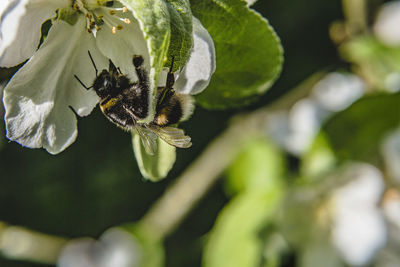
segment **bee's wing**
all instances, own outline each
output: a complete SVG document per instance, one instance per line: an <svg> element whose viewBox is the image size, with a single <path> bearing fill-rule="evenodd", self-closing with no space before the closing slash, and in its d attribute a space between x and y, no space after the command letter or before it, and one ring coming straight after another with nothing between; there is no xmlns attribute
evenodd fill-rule
<svg viewBox="0 0 400 267"><path fill-rule="evenodd" d="M157 149L157 135L152 131L148 129L138 125L136 125L135 128L140 137L142 143L144 147L146 152L150 155L154 155Z"/></svg>
<svg viewBox="0 0 400 267"><path fill-rule="evenodd" d="M185 135L185 134L183 130L175 127L161 127L153 125L146 125L146 127L152 131L162 139L169 144L176 147L181 148L187 148L191 146L192 145L190 136Z"/></svg>

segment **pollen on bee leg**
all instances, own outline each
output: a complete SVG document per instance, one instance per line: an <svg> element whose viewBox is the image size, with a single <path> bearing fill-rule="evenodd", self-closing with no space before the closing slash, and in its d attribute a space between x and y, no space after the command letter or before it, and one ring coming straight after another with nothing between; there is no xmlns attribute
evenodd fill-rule
<svg viewBox="0 0 400 267"><path fill-rule="evenodd" d="M122 9L123 13L127 12L128 10L128 8L127 7L123 7Z"/></svg>

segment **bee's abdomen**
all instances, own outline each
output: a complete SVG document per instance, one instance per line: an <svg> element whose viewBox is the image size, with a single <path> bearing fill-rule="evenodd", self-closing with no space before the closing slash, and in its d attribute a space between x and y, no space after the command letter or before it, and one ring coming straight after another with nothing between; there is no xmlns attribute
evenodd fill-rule
<svg viewBox="0 0 400 267"><path fill-rule="evenodd" d="M162 105L164 106L157 107L156 114L153 123L160 126L166 126L178 123L181 119L183 115L182 105L178 98L174 97L172 97L167 105Z"/></svg>

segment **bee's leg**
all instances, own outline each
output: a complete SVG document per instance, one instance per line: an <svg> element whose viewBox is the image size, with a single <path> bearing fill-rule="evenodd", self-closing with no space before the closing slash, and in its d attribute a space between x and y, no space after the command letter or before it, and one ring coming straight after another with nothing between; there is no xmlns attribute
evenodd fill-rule
<svg viewBox="0 0 400 267"><path fill-rule="evenodd" d="M125 112L129 114L133 122L133 124L136 124L137 118L135 114L133 112L128 106L124 105L122 105L124 110L125 110Z"/></svg>
<svg viewBox="0 0 400 267"><path fill-rule="evenodd" d="M143 64L144 60L142 56L138 55L135 55L133 58L133 64L135 68L139 81L140 84L148 84L148 77L146 71L143 66Z"/></svg>
<svg viewBox="0 0 400 267"><path fill-rule="evenodd" d="M85 89L89 90L94 87L92 86L88 87L76 76L78 75L74 75L74 76L77 80Z"/></svg>
<svg viewBox="0 0 400 267"><path fill-rule="evenodd" d="M175 79L174 75L172 71L174 62L174 56L172 56L170 69L169 70L167 77L166 85L166 89L173 90L173 86L175 81Z"/></svg>
<svg viewBox="0 0 400 267"><path fill-rule="evenodd" d="M113 60L109 59L109 72L115 73L119 73L118 69L112 61Z"/></svg>

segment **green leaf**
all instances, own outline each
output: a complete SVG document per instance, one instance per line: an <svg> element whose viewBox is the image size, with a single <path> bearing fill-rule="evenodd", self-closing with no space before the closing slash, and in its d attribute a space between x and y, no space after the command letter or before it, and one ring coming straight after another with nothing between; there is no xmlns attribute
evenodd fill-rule
<svg viewBox="0 0 400 267"><path fill-rule="evenodd" d="M300 168L301 172L301 176L308 180L326 178L323 174L330 171L336 167L336 158L334 152L330 146L329 142L328 142L324 132L320 132L315 138L312 145L308 151L302 156Z"/></svg>
<svg viewBox="0 0 400 267"><path fill-rule="evenodd" d="M171 60L174 56L174 67L173 71L177 70L185 64L189 57L193 44L193 37L192 14L190 8L190 4L188 0L167 0L168 4L167 4L170 15L171 37L170 44L168 52L168 61L167 65L170 66Z"/></svg>
<svg viewBox="0 0 400 267"><path fill-rule="evenodd" d="M172 56L175 56L174 66L174 70L184 66L190 54L193 43L192 26L192 16L190 8L190 4L188 0L121 0L120 2L132 10L134 17L138 20L148 47L150 58L150 86L154 97L156 91L157 83L160 72L165 65L169 65ZM154 117L151 111L148 117L150 120ZM154 106L155 97L152 105Z"/></svg>
<svg viewBox="0 0 400 267"><path fill-rule="evenodd" d="M243 149L227 171L227 180L226 180L229 191L237 193L242 191L255 190L264 190L266 191L280 183L285 170L285 164L283 156L277 147L276 147L264 138L260 138L254 139L244 145Z"/></svg>
<svg viewBox="0 0 400 267"><path fill-rule="evenodd" d="M210 34L213 39L216 49L216 55L217 67L208 88L195 98L203 106L207 108L220 109L247 105L255 100L269 88L278 77L281 71L283 60L283 50L278 37L266 19L246 6L246 2L241 0L191 0L192 11L194 16L198 18Z"/></svg>
<svg viewBox="0 0 400 267"><path fill-rule="evenodd" d="M204 267L253 267L260 266L264 248L265 241L261 234L267 225L272 222L276 210L283 194L283 177L285 168L284 161L281 152L264 138L258 138L251 141L244 146L243 150L232 164L227 172L228 176L228 182L233 190L240 192L222 211L218 217L216 223L211 232L204 254Z"/></svg>
<svg viewBox="0 0 400 267"><path fill-rule="evenodd" d="M176 159L176 151L175 147L168 144L159 138L157 138L157 144L158 142L157 150L154 155L149 155L146 151L138 134L132 133L132 142L135 155L139 168L144 178L148 179L154 182L158 181L166 177L168 173L171 169Z"/></svg>
<svg viewBox="0 0 400 267"><path fill-rule="evenodd" d="M385 89L391 91L397 91L400 87L400 47L391 47L387 46L372 36L361 36L343 44L340 48L341 55L348 61L357 65L357 71L376 89Z"/></svg>
<svg viewBox="0 0 400 267"><path fill-rule="evenodd" d="M356 102L346 110L336 114L323 126L323 130L328 141L337 156L341 159L349 159L375 162L379 154L380 141L387 132L399 126L400 120L400 93L394 94L385 94L365 97Z"/></svg>
<svg viewBox="0 0 400 267"><path fill-rule="evenodd" d="M205 248L203 259L203 267L255 267L260 266L263 249L263 240L258 236L268 222L272 218L280 199L281 194L280 190L276 190L267 194L256 191L251 191L239 195L232 200L221 212L211 233Z"/></svg>

